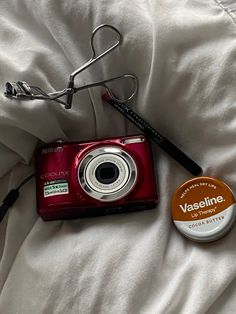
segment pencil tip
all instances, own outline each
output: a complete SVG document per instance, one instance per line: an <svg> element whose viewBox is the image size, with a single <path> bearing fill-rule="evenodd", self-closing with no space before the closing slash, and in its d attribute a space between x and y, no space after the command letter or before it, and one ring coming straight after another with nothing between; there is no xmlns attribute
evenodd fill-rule
<svg viewBox="0 0 236 314"><path fill-rule="evenodd" d="M102 94L102 99L107 102L109 102L111 98L108 92L107 91Z"/></svg>

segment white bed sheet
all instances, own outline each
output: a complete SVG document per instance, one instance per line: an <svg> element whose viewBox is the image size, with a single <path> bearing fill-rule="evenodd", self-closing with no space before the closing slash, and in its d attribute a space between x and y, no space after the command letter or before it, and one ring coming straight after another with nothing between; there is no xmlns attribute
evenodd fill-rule
<svg viewBox="0 0 236 314"><path fill-rule="evenodd" d="M163 134L175 143L203 167L204 174L222 179L236 192L236 157L235 134L236 119L235 88L236 26L232 9L233 1L175 0L95 1L72 0L62 1L44 0L38 1L10 0L0 2L0 75L1 79L0 108L0 200L34 169L33 153L38 141L50 142L58 138L78 141L137 133L137 129L112 108L101 101L101 88L96 88L81 92L75 97L72 110L67 111L59 104L40 101L17 102L3 97L4 83L9 80L23 80L51 91L65 88L70 73L85 62L90 56L89 44L90 34L95 27L103 23L111 24L118 28L124 37L122 45L83 74L79 80L81 84L125 73L133 73L138 76L140 83L138 96L131 106ZM191 176L188 172L153 144L153 154L158 181L160 200L156 209L142 212L68 221L43 222L36 213L35 181L23 186L20 197L0 225L0 314L62 314L66 313L95 314L154 314L235 313L235 302L236 250L235 245L236 227L223 239L211 244L199 244L186 240L175 229L170 218L170 204L172 195L176 188ZM106 38L101 37L98 42L101 46L106 44ZM128 90L128 86L122 83L118 90Z"/></svg>

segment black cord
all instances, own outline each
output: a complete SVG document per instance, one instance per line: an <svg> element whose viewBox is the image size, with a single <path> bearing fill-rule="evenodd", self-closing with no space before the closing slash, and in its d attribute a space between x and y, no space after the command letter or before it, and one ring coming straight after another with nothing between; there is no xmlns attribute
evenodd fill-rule
<svg viewBox="0 0 236 314"><path fill-rule="evenodd" d="M19 196L19 192L20 188L35 176L35 173L32 174L26 178L19 184L17 188L10 190L9 192L4 199L1 206L0 207L0 222L2 221L9 208L9 207L13 206L13 205L18 198Z"/></svg>
<svg viewBox="0 0 236 314"><path fill-rule="evenodd" d="M29 181L31 180L31 177L32 179L35 175L35 173L32 174L23 180L16 189L18 190L25 184Z"/></svg>

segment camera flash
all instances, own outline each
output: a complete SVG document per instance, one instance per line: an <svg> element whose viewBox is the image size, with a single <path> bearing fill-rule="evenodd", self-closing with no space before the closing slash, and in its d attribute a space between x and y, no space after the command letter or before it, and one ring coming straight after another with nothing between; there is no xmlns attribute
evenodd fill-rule
<svg viewBox="0 0 236 314"><path fill-rule="evenodd" d="M129 138L122 141L122 143L127 144L138 143L143 142L145 141L144 137L137 137L135 138Z"/></svg>

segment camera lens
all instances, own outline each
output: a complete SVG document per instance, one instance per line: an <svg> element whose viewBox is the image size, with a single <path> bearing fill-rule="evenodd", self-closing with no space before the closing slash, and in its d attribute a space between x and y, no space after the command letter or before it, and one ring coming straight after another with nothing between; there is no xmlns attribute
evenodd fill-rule
<svg viewBox="0 0 236 314"><path fill-rule="evenodd" d="M137 176L137 170L135 162L128 152L123 150L118 147L110 146L103 146L95 149L87 153L81 161L78 168L78 179L79 183L84 190L90 197L103 201L114 201L123 197L129 193L135 185Z"/></svg>
<svg viewBox="0 0 236 314"><path fill-rule="evenodd" d="M114 164L110 162L106 162L104 163L99 165L96 170L95 173L96 179L101 183L106 184L110 184L116 181L119 175L119 171L118 167Z"/></svg>

